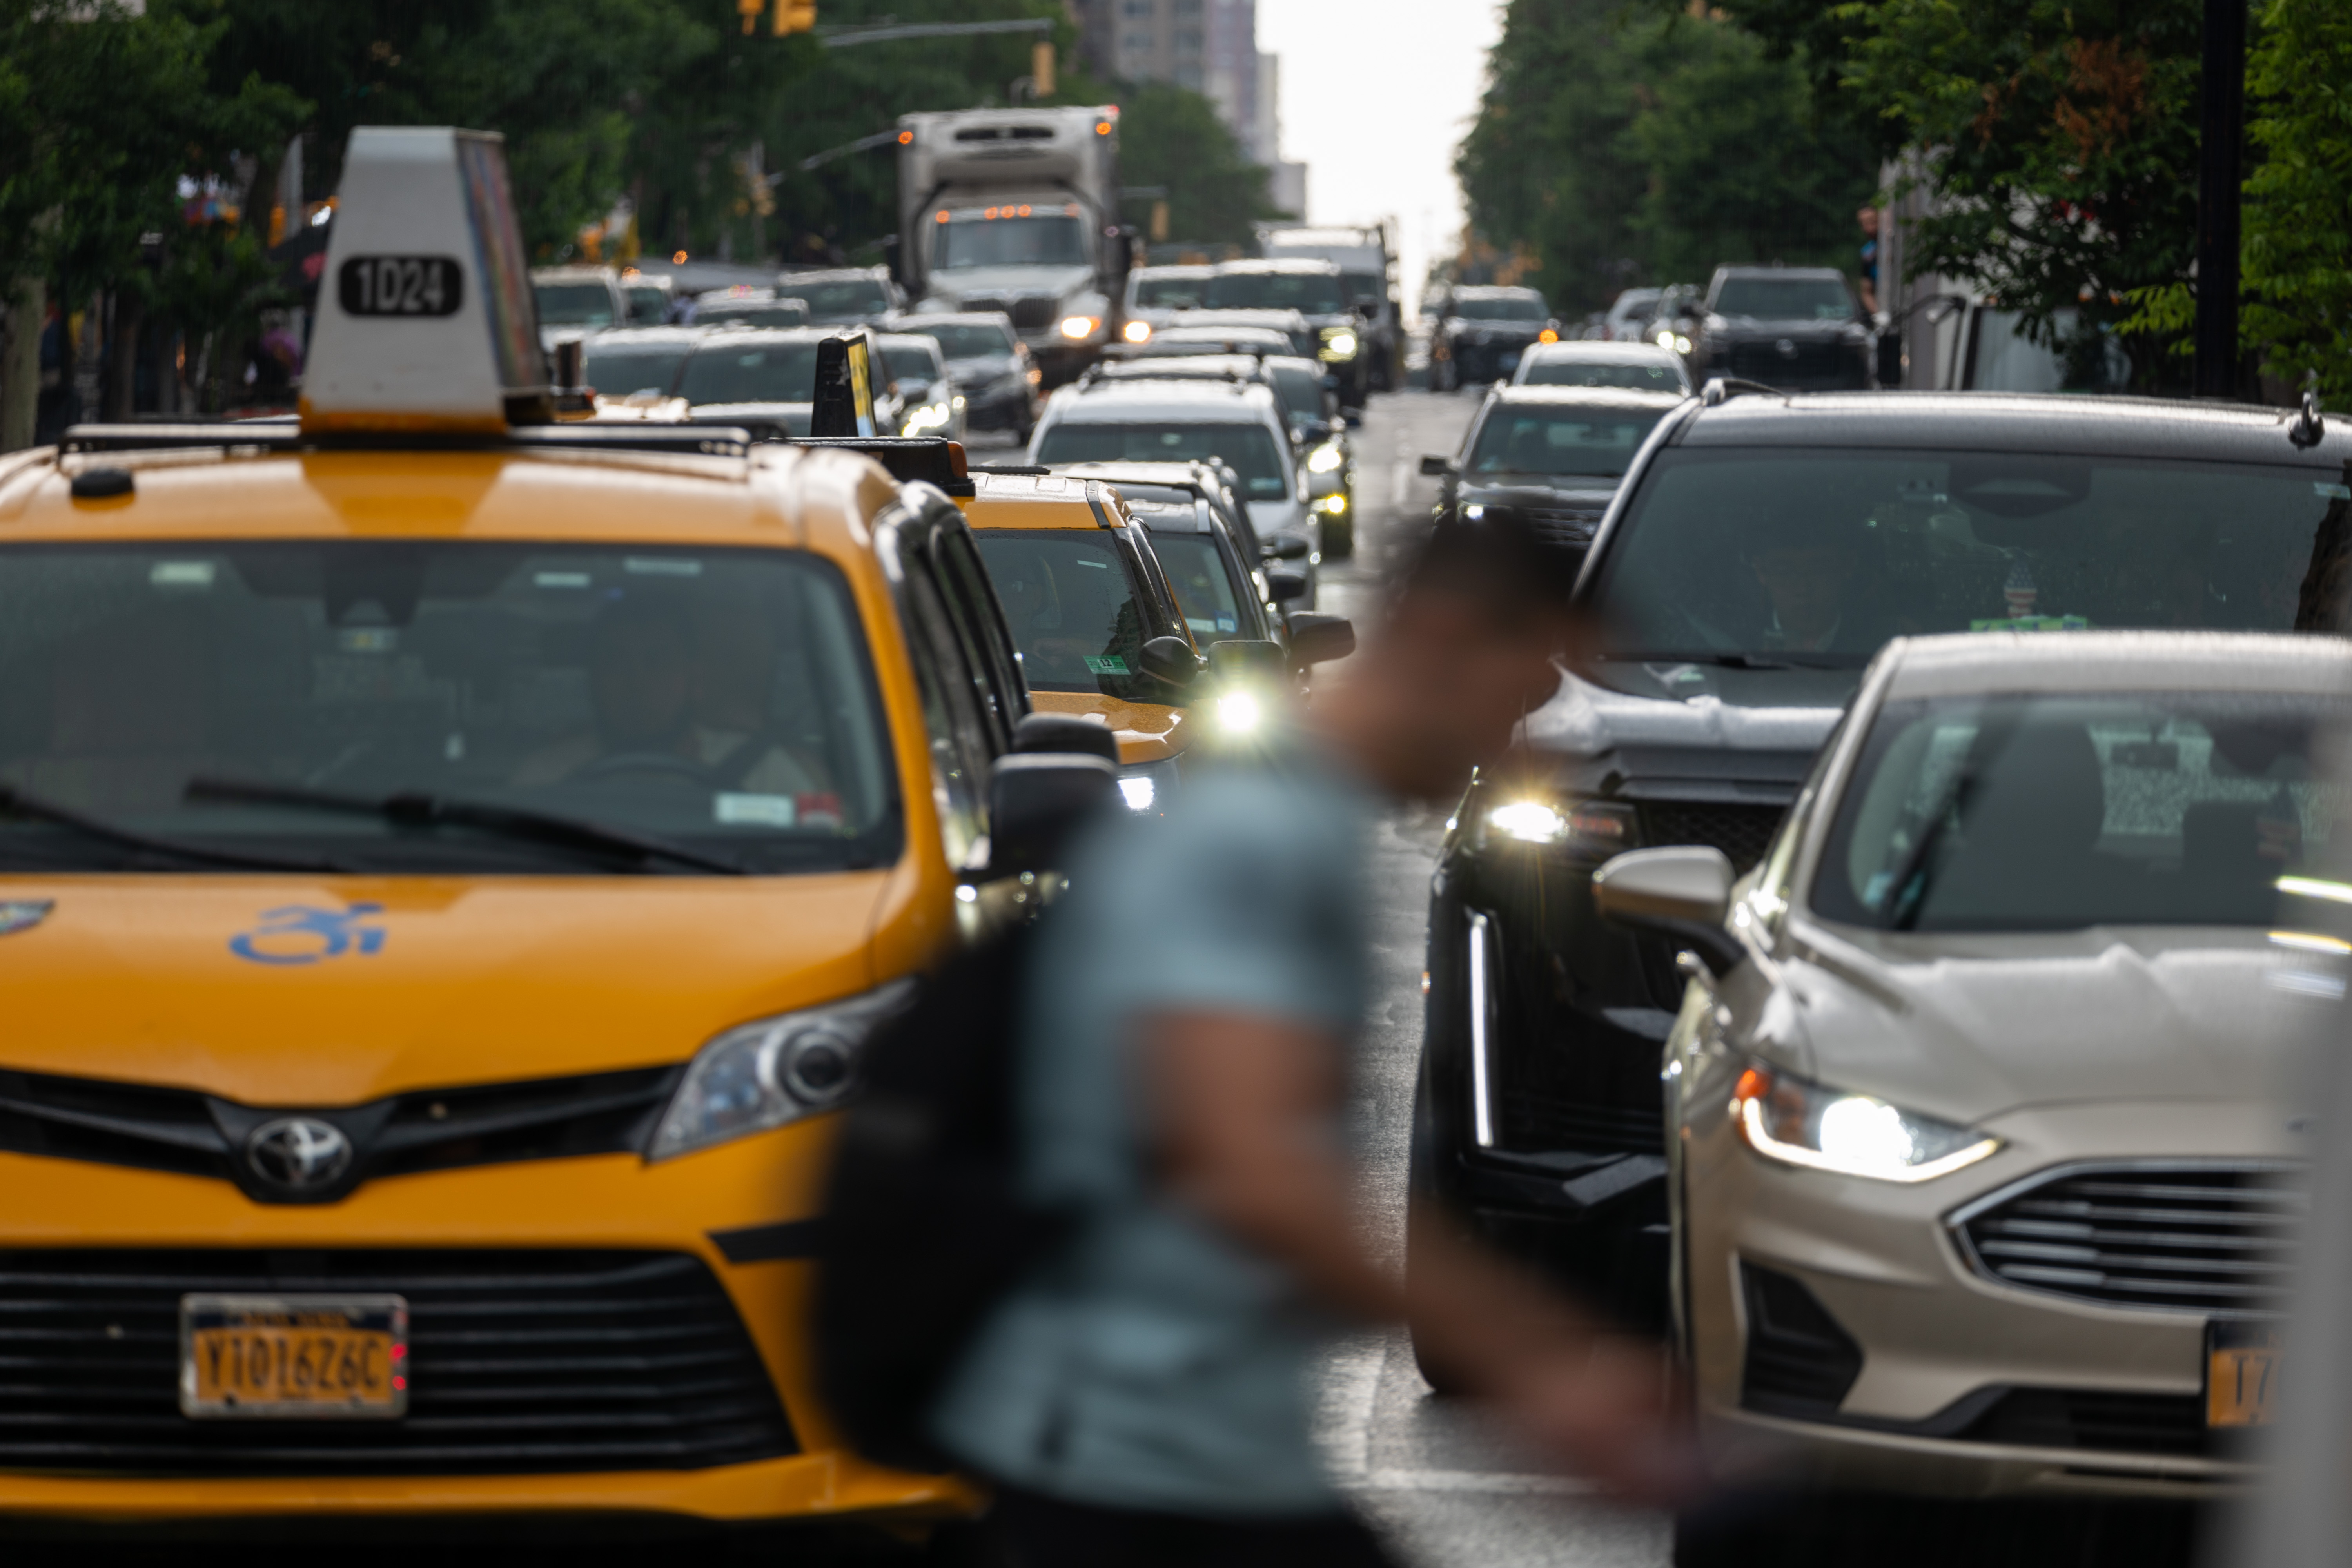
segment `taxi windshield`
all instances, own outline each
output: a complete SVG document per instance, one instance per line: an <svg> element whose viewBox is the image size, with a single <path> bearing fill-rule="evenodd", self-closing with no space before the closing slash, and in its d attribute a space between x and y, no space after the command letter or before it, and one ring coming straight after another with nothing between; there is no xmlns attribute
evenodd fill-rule
<svg viewBox="0 0 2352 1568"><path fill-rule="evenodd" d="M2268 695L2136 693L2112 697L1978 697L1891 703L1874 721L1853 782L1843 797L1811 895L1816 913L1846 923L1893 930L1976 931L2076 929L2106 924L2270 925L2275 919L2279 881L2321 858L2346 788L2328 782L2317 747L2345 719L2341 704Z"/></svg>
<svg viewBox="0 0 2352 1568"><path fill-rule="evenodd" d="M979 529L974 536L1021 658L1028 686L1039 690L1097 693L1128 700L1170 702L1170 689L1142 673L1139 657L1147 623L1124 555L1101 531Z"/></svg>
<svg viewBox="0 0 2352 1568"><path fill-rule="evenodd" d="M677 389L693 405L751 403L808 404L814 400L818 348L814 341L760 344L730 343L722 339L700 345L687 363Z"/></svg>
<svg viewBox="0 0 2352 1568"><path fill-rule="evenodd" d="M1663 415L1664 410L1497 405L1492 408L1479 430L1467 468L1475 474L1508 472L1557 477L1622 478L1639 447Z"/></svg>
<svg viewBox="0 0 2352 1568"><path fill-rule="evenodd" d="M14 869L208 869L202 862L142 854L40 809L217 854L312 858L358 870L605 874L641 869L562 832L510 833L394 818L362 808L405 794L653 839L762 874L838 869L895 859L899 826L875 687L847 588L832 566L799 552L432 542L283 541L10 548L0 558L0 784L22 798L0 813L0 864ZM239 785L248 798L223 798L197 783Z"/></svg>
<svg viewBox="0 0 2352 1568"><path fill-rule="evenodd" d="M572 326L601 328L615 325L612 292L600 283L540 284L534 289L540 322L546 327Z"/></svg>
<svg viewBox="0 0 2352 1568"><path fill-rule="evenodd" d="M657 347L631 344L605 345L592 338L583 347L582 372L585 383L605 396L622 396L649 391L667 395L677 383L678 372L688 358L688 349L684 343Z"/></svg>
<svg viewBox="0 0 2352 1568"><path fill-rule="evenodd" d="M1218 274L1207 280L1202 302L1209 309L1293 309L1309 316L1339 314L1348 310L1338 274L1313 272L1245 272Z"/></svg>
<svg viewBox="0 0 2352 1568"><path fill-rule="evenodd" d="M1618 660L1780 663L1858 668L1893 636L2074 627L2294 630L2316 532L2329 508L2352 500L2333 468L2059 455L1824 449L1678 449L1660 454L1601 562L1595 605L1605 626L1604 654Z"/></svg>
<svg viewBox="0 0 2352 1568"><path fill-rule="evenodd" d="M1234 584L1213 534L1164 532L1154 530L1150 540L1188 627L1201 645L1239 635L1242 619ZM1190 506L1183 509L1189 520Z"/></svg>
<svg viewBox="0 0 2352 1568"><path fill-rule="evenodd" d="M1146 423L1126 424L1066 422L1051 426L1042 438L1037 461L1047 465L1202 458L1229 464L1240 477L1246 499L1279 500L1289 499L1289 486L1273 433L1263 426L1217 423Z"/></svg>

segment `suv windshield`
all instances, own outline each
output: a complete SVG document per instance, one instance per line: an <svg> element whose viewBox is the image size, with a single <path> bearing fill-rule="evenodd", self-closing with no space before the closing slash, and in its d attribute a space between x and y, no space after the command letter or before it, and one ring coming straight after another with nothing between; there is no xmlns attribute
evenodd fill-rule
<svg viewBox="0 0 2352 1568"><path fill-rule="evenodd" d="M1311 316L1339 314L1347 310L1340 277L1334 273L1248 272L1221 273L1208 279L1202 302L1208 309L1288 309Z"/></svg>
<svg viewBox="0 0 2352 1568"><path fill-rule="evenodd" d="M884 285L869 278L833 282L796 283L787 279L779 283L774 291L778 299L797 299L806 302L813 321L822 323L853 322L887 314L892 305Z"/></svg>
<svg viewBox="0 0 2352 1568"><path fill-rule="evenodd" d="M601 328L615 325L612 293L604 285L592 283L574 284L540 284L533 287L540 323L544 327L576 326Z"/></svg>
<svg viewBox="0 0 2352 1568"><path fill-rule="evenodd" d="M1662 363L1606 363L1583 360L1542 357L1532 360L1523 376L1521 384L1574 386L1610 389L1629 389L1675 393L1684 391L1685 384L1672 366Z"/></svg>
<svg viewBox="0 0 2352 1568"><path fill-rule="evenodd" d="M937 226L933 262L936 269L1030 266L1085 266L1087 258L1077 216L1062 215L992 217L971 215L958 215L948 223Z"/></svg>
<svg viewBox="0 0 2352 1568"><path fill-rule="evenodd" d="M1664 409L1601 409L1499 404L1492 406L1480 427L1467 468L1472 474L1507 472L1541 475L1618 478L1624 474L1635 452L1664 414Z"/></svg>
<svg viewBox="0 0 2352 1568"><path fill-rule="evenodd" d="M691 404L772 403L807 404L814 400L817 355L816 342L801 342L760 345L730 345L722 339L700 345L687 363L677 390Z"/></svg>
<svg viewBox="0 0 2352 1568"><path fill-rule="evenodd" d="M1290 483L1272 431L1257 424L1188 423L1124 423L1062 422L1050 426L1042 438L1036 461L1049 466L1089 462L1160 461L1200 458L1226 463L1238 473L1245 500L1289 500Z"/></svg>
<svg viewBox="0 0 2352 1568"><path fill-rule="evenodd" d="M1208 279L1197 276L1139 278L1136 287L1135 303L1138 308L1176 310L1200 306Z"/></svg>
<svg viewBox="0 0 2352 1568"><path fill-rule="evenodd" d="M929 326L911 327L907 330L930 337L938 343L944 357L950 361L1009 356L1016 353L1016 342L1006 326L950 323Z"/></svg>
<svg viewBox="0 0 2352 1568"><path fill-rule="evenodd" d="M1542 321L1549 319L1549 308L1539 296L1512 295L1495 297L1455 297L1450 304L1449 313L1460 319L1523 321Z"/></svg>
<svg viewBox="0 0 2352 1568"><path fill-rule="evenodd" d="M603 340L591 338L583 347L582 374L586 384L603 395L617 397L646 390L667 395L677 383L678 372L688 356L688 346L683 342L656 346L625 343L602 347Z"/></svg>
<svg viewBox="0 0 2352 1568"><path fill-rule="evenodd" d="M2322 516L2352 497L2329 469L2226 463L1997 453L1684 448L1659 454L1603 560L1597 592L1608 658L1643 661L1759 658L1858 667L1894 635L2085 626L2288 630L2297 626L2299 597Z"/></svg>
<svg viewBox="0 0 2352 1568"><path fill-rule="evenodd" d="M1930 931L2062 930L2105 924L2267 925L2274 920L2279 879L2321 856L2346 789L2330 782L2315 745L2345 717L2339 705L2270 696L2157 693L2106 697L1994 697L1894 702L1877 717L1839 812L1811 896L1816 911L1832 920L1885 929Z"/></svg>
<svg viewBox="0 0 2352 1568"><path fill-rule="evenodd" d="M1856 305L1841 279L1831 278L1783 278L1738 277L1726 279L1711 307L1717 314L1770 320L1845 320L1856 317Z"/></svg>
<svg viewBox="0 0 2352 1568"><path fill-rule="evenodd" d="M980 529L974 536L1022 660L1027 684L1034 689L1098 693L1128 700L1172 701L1171 689L1142 673L1139 652L1149 633L1125 556L1103 532L1076 530L1028 531Z"/></svg>
<svg viewBox="0 0 2352 1568"><path fill-rule="evenodd" d="M192 780L222 779L370 801L408 791L655 837L767 872L836 869L895 858L898 828L875 689L856 616L839 574L814 556L782 551L428 542L385 539L9 548L0 561L0 784L100 823L217 851L319 857L362 869L612 873L610 862L509 836L395 825L371 813L190 800ZM105 870L126 864L125 848L22 813L0 815L0 867Z"/></svg>

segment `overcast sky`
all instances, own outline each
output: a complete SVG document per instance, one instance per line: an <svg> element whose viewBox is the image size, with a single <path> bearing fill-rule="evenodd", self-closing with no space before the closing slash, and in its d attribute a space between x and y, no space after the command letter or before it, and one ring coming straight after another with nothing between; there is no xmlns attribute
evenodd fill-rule
<svg viewBox="0 0 2352 1568"><path fill-rule="evenodd" d="M1359 223L1393 215L1402 230L1402 295L1409 310L1415 309L1431 256L1453 248L1462 224L1459 194L1450 168L1454 151L1475 113L1484 81L1486 52L1500 33L1500 5L1491 0L1257 0L1258 47L1282 58L1280 108L1285 157L1308 163L1307 218L1314 223Z"/></svg>

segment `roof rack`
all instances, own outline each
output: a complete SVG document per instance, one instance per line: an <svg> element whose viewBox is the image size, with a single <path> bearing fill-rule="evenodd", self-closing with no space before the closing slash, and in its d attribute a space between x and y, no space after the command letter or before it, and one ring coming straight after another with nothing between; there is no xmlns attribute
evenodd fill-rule
<svg viewBox="0 0 2352 1568"><path fill-rule="evenodd" d="M305 436L296 424L256 421L207 424L89 425L70 426L58 440L63 454L184 449L345 450L495 450L519 447L744 457L753 437L740 422L712 426L599 425L589 423L513 426L503 437L457 433L358 432Z"/></svg>
<svg viewBox="0 0 2352 1568"><path fill-rule="evenodd" d="M1706 382L1701 396L1705 406L1716 406L1738 395L1768 395L1786 398L1793 395L1789 390L1741 378L1714 377Z"/></svg>

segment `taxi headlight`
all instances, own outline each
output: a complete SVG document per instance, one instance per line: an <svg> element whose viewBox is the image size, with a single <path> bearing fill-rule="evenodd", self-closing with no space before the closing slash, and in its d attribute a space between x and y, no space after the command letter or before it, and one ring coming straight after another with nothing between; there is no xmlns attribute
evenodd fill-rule
<svg viewBox="0 0 2352 1568"><path fill-rule="evenodd" d="M1059 331L1062 336L1072 341L1083 340L1095 332L1100 324L1099 318L1075 314L1065 318L1059 322Z"/></svg>
<svg viewBox="0 0 2352 1568"><path fill-rule="evenodd" d="M1537 797L1511 799L1488 808L1480 819L1477 837L1481 844L1523 844L1561 849L1579 858L1604 859L1637 845L1633 807L1622 802L1548 800Z"/></svg>
<svg viewBox="0 0 2352 1568"><path fill-rule="evenodd" d="M692 1060L661 1121L646 1157L656 1162L762 1131L840 1106L856 1088L859 1054L871 1029L910 998L913 982L904 980L845 1001L749 1023L728 1030L706 1044Z"/></svg>
<svg viewBox="0 0 2352 1568"><path fill-rule="evenodd" d="M1977 1131L1896 1107L1874 1098L1808 1082L1759 1062L1743 1071L1734 1089L1731 1114L1741 1137L1759 1154L1779 1163L1853 1177L1910 1184L1935 1179L1987 1158L2002 1145L2000 1140Z"/></svg>
<svg viewBox="0 0 2352 1568"><path fill-rule="evenodd" d="M1313 473L1328 473L1339 469L1344 462L1344 455L1337 443L1326 443L1315 448L1308 458L1307 467Z"/></svg>
<svg viewBox="0 0 2352 1568"><path fill-rule="evenodd" d="M1358 352L1359 341L1357 334L1351 330L1341 328L1328 331L1324 336L1324 350L1329 357L1339 359L1350 358Z"/></svg>
<svg viewBox="0 0 2352 1568"><path fill-rule="evenodd" d="M1216 718L1221 728L1230 735L1245 735L1256 731L1264 718L1264 707L1257 695L1245 691L1232 691L1218 697L1215 706Z"/></svg>

